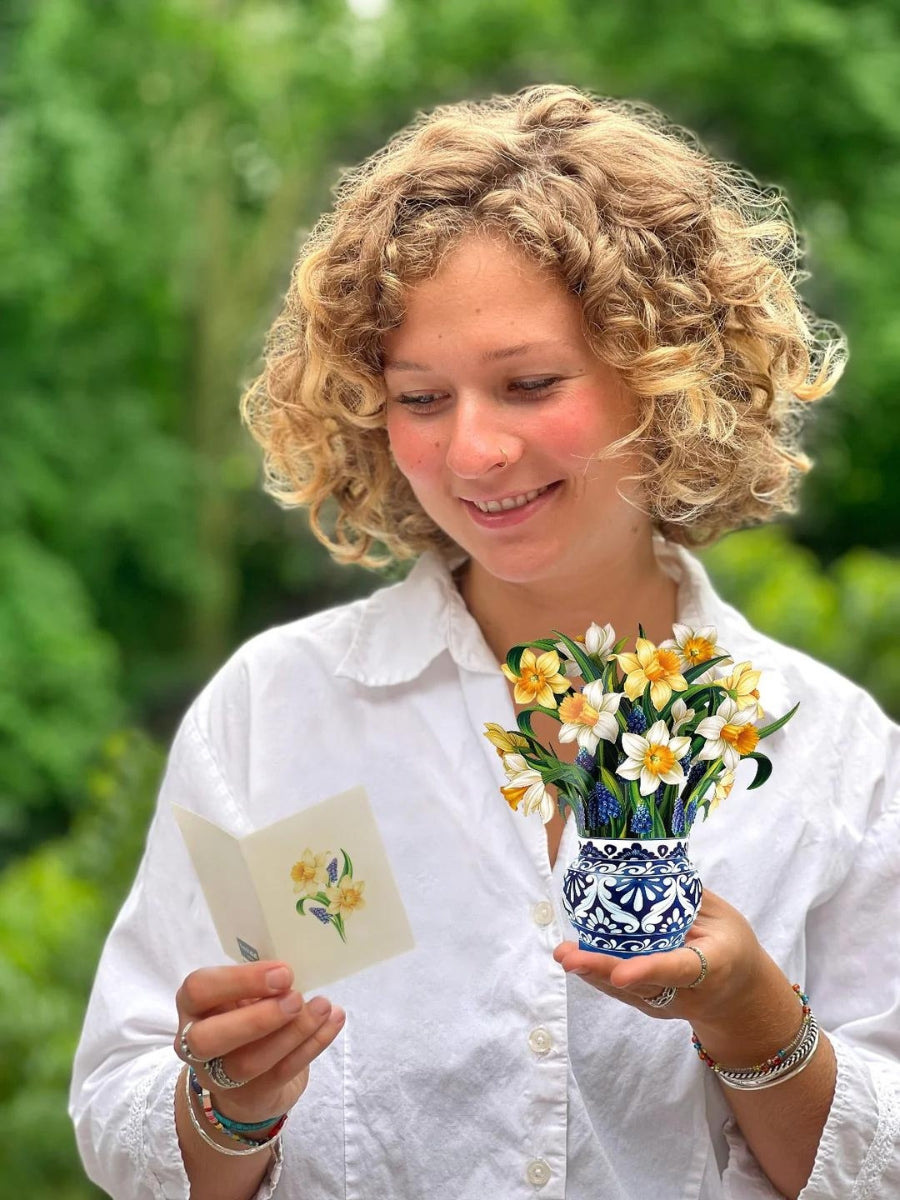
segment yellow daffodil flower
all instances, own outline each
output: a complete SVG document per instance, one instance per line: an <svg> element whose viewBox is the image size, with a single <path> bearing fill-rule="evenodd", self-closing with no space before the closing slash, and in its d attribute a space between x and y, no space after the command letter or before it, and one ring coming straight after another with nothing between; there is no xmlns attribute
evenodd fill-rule
<svg viewBox="0 0 900 1200"><path fill-rule="evenodd" d="M557 708L556 693L565 693L570 687L568 680L560 673L561 663L556 651L548 651L537 657L530 648L526 648L522 655L518 674L514 673L505 662L501 668L506 678L515 684L514 693L515 701L520 704L535 704L550 708Z"/></svg>
<svg viewBox="0 0 900 1200"><path fill-rule="evenodd" d="M290 873L296 893L306 894L318 890L318 886L327 883L327 864L332 856L330 852L315 855L308 847L300 859L293 864Z"/></svg>
<svg viewBox="0 0 900 1200"><path fill-rule="evenodd" d="M484 736L492 743L501 759L505 754L513 753L522 748L527 748L528 744L527 740L523 735L513 731L506 731L498 724L489 722L485 724Z"/></svg>
<svg viewBox="0 0 900 1200"><path fill-rule="evenodd" d="M690 746L690 737L672 737L664 721L658 720L643 736L623 731L621 743L628 757L617 767L616 774L628 780L640 779L639 790L642 797L654 793L660 783L673 784L683 783L685 777L680 762Z"/></svg>
<svg viewBox="0 0 900 1200"><path fill-rule="evenodd" d="M735 782L735 776L733 771L728 771L721 776L715 783L713 797L710 802L709 809L711 811L715 809L721 801L727 798Z"/></svg>
<svg viewBox="0 0 900 1200"><path fill-rule="evenodd" d="M726 698L719 706L716 715L706 718L698 724L695 732L707 740L697 756L699 760L709 760L722 759L727 771L735 771L741 758L753 752L759 741L759 732L753 724L754 712L746 707L742 712L731 698Z"/></svg>
<svg viewBox="0 0 900 1200"><path fill-rule="evenodd" d="M337 884L324 889L324 893L328 899L329 909L333 912L342 914L349 913L364 907L365 903L363 892L365 885L363 881L346 878Z"/></svg>
<svg viewBox="0 0 900 1200"><path fill-rule="evenodd" d="M730 699L736 703L738 710L753 709L754 720L762 717L763 711L759 701L758 683L761 675L761 671L753 669L750 662L743 662L735 666L731 674L716 681L726 690Z"/></svg>
<svg viewBox="0 0 900 1200"><path fill-rule="evenodd" d="M626 673L624 688L629 699L633 701L641 697L649 684L651 701L657 709L663 708L669 701L673 692L686 691L688 684L680 670L681 663L678 651L674 648L658 647L647 639L637 638L636 653L622 653L616 656L620 666Z"/></svg>

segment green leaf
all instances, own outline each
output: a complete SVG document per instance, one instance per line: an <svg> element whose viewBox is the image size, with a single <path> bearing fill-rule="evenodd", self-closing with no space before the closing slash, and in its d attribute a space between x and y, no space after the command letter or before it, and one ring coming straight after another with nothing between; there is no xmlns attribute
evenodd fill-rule
<svg viewBox="0 0 900 1200"><path fill-rule="evenodd" d="M758 730L760 739L767 737L785 725L795 714L799 706L800 702L798 701L791 710L780 718L766 726Z"/></svg>
<svg viewBox="0 0 900 1200"><path fill-rule="evenodd" d="M588 656L585 650L572 639L554 629L554 635L565 645L571 656L578 666L581 673L586 682L592 682L602 677L602 667Z"/></svg>
<svg viewBox="0 0 900 1200"><path fill-rule="evenodd" d="M748 785L748 790L753 790L763 785L768 779L772 772L772 764L768 757L757 752L754 752L743 757L755 760L757 765L756 772L753 782Z"/></svg>
<svg viewBox="0 0 900 1200"><path fill-rule="evenodd" d="M726 661L731 657L728 655L720 655L688 669L683 672L684 678L690 683L702 674L721 663Z"/></svg>
<svg viewBox="0 0 900 1200"><path fill-rule="evenodd" d="M332 922L344 943L347 941L345 931L343 919L341 914L336 914L331 917Z"/></svg>
<svg viewBox="0 0 900 1200"><path fill-rule="evenodd" d="M601 766L600 771L601 780L604 785L616 798L621 806L624 802L622 789L622 785L617 777L612 774L607 768Z"/></svg>
<svg viewBox="0 0 900 1200"><path fill-rule="evenodd" d="M348 877L353 878L353 869L351 859L345 850L341 849L341 853L343 858L343 868L338 881Z"/></svg>

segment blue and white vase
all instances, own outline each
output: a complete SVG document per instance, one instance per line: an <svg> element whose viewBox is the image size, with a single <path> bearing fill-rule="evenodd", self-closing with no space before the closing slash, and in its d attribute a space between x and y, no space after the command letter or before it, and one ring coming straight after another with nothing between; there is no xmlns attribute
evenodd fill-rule
<svg viewBox="0 0 900 1200"><path fill-rule="evenodd" d="M579 838L579 853L566 872L563 885L563 905L578 936L580 948L624 958L681 947L701 903L702 886L697 872L687 855L687 839L625 839Z"/></svg>

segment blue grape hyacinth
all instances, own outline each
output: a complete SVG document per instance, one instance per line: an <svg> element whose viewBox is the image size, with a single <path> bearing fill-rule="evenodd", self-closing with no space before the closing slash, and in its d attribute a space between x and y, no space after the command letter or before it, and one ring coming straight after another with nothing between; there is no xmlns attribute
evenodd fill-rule
<svg viewBox="0 0 900 1200"><path fill-rule="evenodd" d="M650 832L652 828L652 819L648 808L645 804L641 804L635 811L632 817L631 824L631 832L635 835L640 836Z"/></svg>
<svg viewBox="0 0 900 1200"><path fill-rule="evenodd" d="M628 732L640 735L644 733L647 728L647 719L641 708L635 706L628 715L626 720Z"/></svg>
<svg viewBox="0 0 900 1200"><path fill-rule="evenodd" d="M621 809L618 801L613 793L602 783L598 783L594 788L593 795L592 815L596 816L595 824L599 825L616 820L621 816Z"/></svg>

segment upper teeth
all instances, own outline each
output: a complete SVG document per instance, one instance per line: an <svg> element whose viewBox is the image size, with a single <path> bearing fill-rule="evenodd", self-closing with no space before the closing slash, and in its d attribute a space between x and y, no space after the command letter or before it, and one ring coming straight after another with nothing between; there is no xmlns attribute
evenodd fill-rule
<svg viewBox="0 0 900 1200"><path fill-rule="evenodd" d="M547 490L547 487L542 487L514 497L507 497L500 501L472 501L480 511L487 513L513 509L523 506Z"/></svg>

